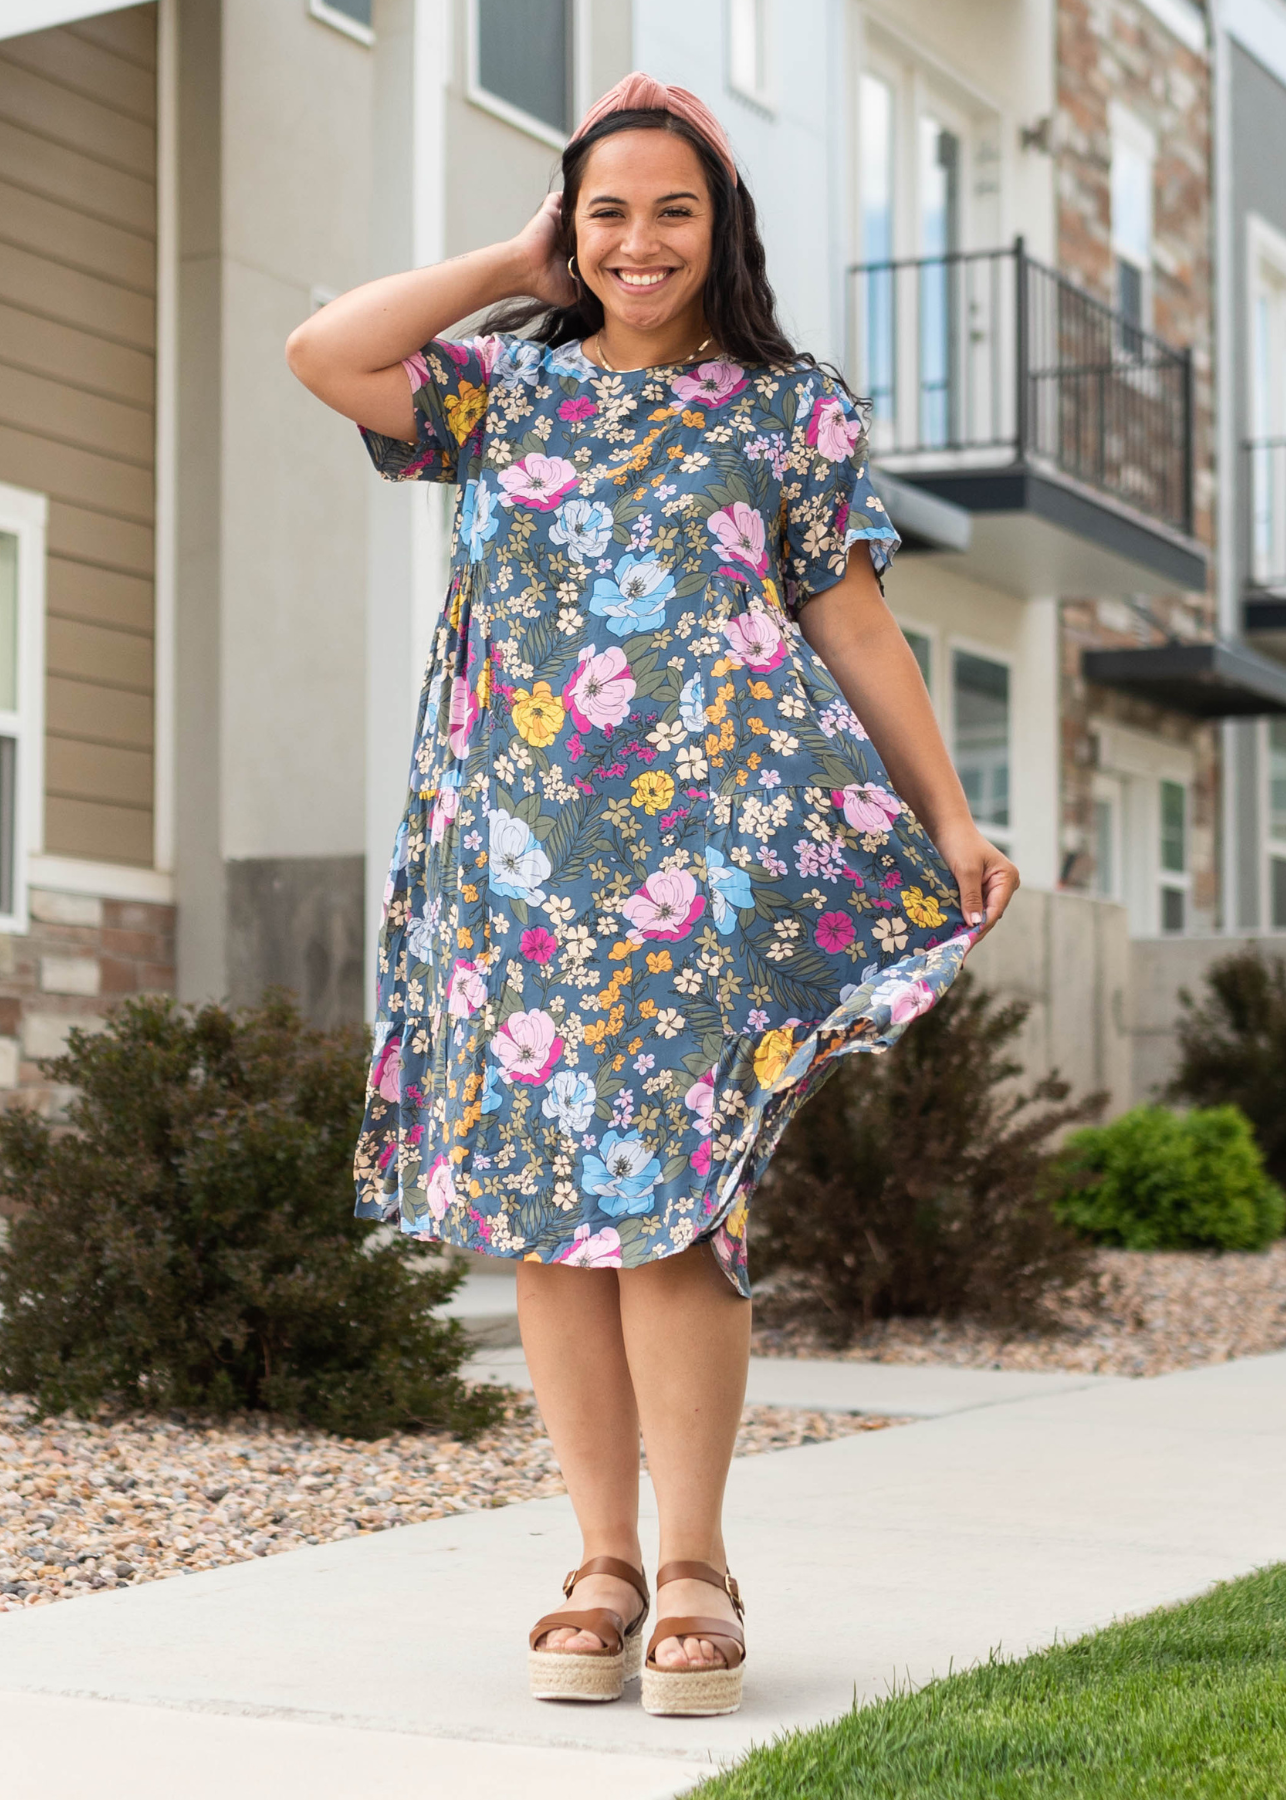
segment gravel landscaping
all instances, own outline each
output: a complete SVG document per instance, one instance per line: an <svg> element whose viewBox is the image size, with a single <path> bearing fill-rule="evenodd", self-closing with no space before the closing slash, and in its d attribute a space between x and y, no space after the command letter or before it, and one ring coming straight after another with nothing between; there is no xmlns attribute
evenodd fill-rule
<svg viewBox="0 0 1286 1800"><path fill-rule="evenodd" d="M970 1320L894 1319L871 1326L841 1350L816 1329L820 1303L801 1280L766 1282L756 1289L755 1354L1018 1370L1068 1370L1107 1375L1147 1376L1286 1349L1286 1239L1259 1254L1101 1250L1096 1265L1105 1305L1096 1313L1072 1296L1062 1305L1054 1331L1006 1333Z"/></svg>
<svg viewBox="0 0 1286 1800"><path fill-rule="evenodd" d="M62 1600L445 1516L564 1492L552 1449L533 1407L523 1400L509 1406L504 1422L469 1445L446 1436L401 1434L368 1443L241 1419L218 1426L144 1417L88 1422L68 1417L38 1419L19 1397L0 1396L0 1612ZM744 1413L736 1454L750 1455L887 1427L903 1421L751 1406Z"/></svg>

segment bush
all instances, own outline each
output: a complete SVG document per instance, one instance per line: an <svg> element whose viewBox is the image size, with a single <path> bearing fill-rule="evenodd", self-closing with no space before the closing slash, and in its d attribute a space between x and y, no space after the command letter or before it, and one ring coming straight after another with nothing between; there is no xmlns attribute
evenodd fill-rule
<svg viewBox="0 0 1286 1800"><path fill-rule="evenodd" d="M0 1184L15 1208L0 1263L0 1385L32 1395L42 1409L90 1411L102 1403L217 1413L251 1407L350 1436L377 1436L395 1428L430 1427L472 1432L496 1414L495 1397L466 1389L457 1372L468 1343L457 1323L431 1317L459 1277L420 1248L353 1218L352 1154L360 1123L367 1049L362 1031L326 1033L306 1026L286 996L272 996L259 1009L236 1015L213 1005L190 1011L161 998L126 1001L99 1036L73 1031L67 1053L45 1065L52 1079L78 1089L66 1129L55 1130L28 1109L0 1115Z"/></svg>
<svg viewBox="0 0 1286 1800"><path fill-rule="evenodd" d="M1052 1075L1022 1094L1011 1085L1022 1068L1003 1053L1027 1016L1023 1003L998 1004L965 974L888 1056L851 1055L787 1129L753 1209L756 1259L770 1266L803 1272L829 1315L832 1336L847 1342L861 1325L892 1315L982 1315L998 1322L1040 1324L1049 1320L1048 1299L1088 1276L1092 1255L1036 1195L1049 1141L1064 1125L1098 1115L1101 1095L1067 1106L1068 1085Z"/></svg>
<svg viewBox="0 0 1286 1800"><path fill-rule="evenodd" d="M1245 1115L1231 1105L1177 1114L1161 1107L1138 1107L1103 1127L1085 1129L1070 1138L1047 1178L1046 1189L1057 1217L1100 1243L1141 1250L1180 1249L1260 1250L1281 1233L1286 1209L1282 1191L1264 1172L1263 1159Z"/></svg>
<svg viewBox="0 0 1286 1800"><path fill-rule="evenodd" d="M1199 1005L1186 990L1180 996L1184 1011L1177 1028L1180 1053L1179 1069L1167 1092L1168 1098L1198 1106L1237 1105L1252 1124L1269 1176L1286 1186L1286 973L1286 962L1280 957L1267 958L1254 949L1231 954L1212 965L1205 977L1207 993Z"/></svg>

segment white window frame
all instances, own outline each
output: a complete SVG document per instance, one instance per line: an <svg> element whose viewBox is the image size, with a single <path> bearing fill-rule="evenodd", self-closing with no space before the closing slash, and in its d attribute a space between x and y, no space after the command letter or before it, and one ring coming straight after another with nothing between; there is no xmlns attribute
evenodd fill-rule
<svg viewBox="0 0 1286 1800"><path fill-rule="evenodd" d="M1286 341L1278 344L1282 385L1273 397L1272 384L1268 382L1270 416L1264 417L1265 383L1255 355L1258 339L1256 311L1262 297L1278 308L1286 308L1286 235L1255 213L1246 215L1246 405L1249 438L1286 437ZM1269 461L1273 490L1270 501L1273 536L1286 535L1286 495L1281 491L1286 462L1286 456ZM1256 529L1252 519L1250 544L1247 548L1252 578L1259 581L1279 572L1275 567L1264 568L1257 556ZM1254 469L1246 471L1253 510L1256 476ZM1286 339L1286 322L1279 317L1276 328ZM1269 560L1280 561L1283 551L1276 547Z"/></svg>
<svg viewBox="0 0 1286 1800"><path fill-rule="evenodd" d="M17 710L0 712L0 734L16 739L15 811L13 853L13 910L0 915L0 932L25 933L28 928L29 859L43 848L44 800L45 620L47 496L0 482L0 531L14 536L18 542L16 643Z"/></svg>
<svg viewBox="0 0 1286 1800"><path fill-rule="evenodd" d="M1191 861L1193 841L1192 804L1196 774L1195 755L1184 747L1111 721L1090 719L1089 730L1098 743L1097 767L1105 776L1118 778L1125 798L1120 830L1122 848L1121 897L1129 915L1131 936L1143 938L1189 936L1193 930L1190 906L1192 883ZM1160 859L1161 821L1160 784L1165 779L1185 788L1185 849L1188 866L1182 874L1162 869ZM1161 922L1161 888L1183 889L1186 897L1184 930L1180 933L1163 932Z"/></svg>
<svg viewBox="0 0 1286 1800"><path fill-rule="evenodd" d="M772 76L777 64L775 53L775 8L773 0L740 0L740 4L751 4L756 15L755 26L759 40L757 59L764 78L759 85L749 85L737 79L734 58L734 8L738 0L725 0L725 31L727 83L730 92L767 114L775 116L777 109L777 88Z"/></svg>
<svg viewBox="0 0 1286 1800"><path fill-rule="evenodd" d="M1098 856L1097 818L1093 835L1095 862L1093 893L1096 898L1118 904L1124 904L1126 897L1126 778L1113 772L1096 771L1092 778L1091 799L1094 806L1105 805L1110 809L1111 827L1111 879L1105 882Z"/></svg>
<svg viewBox="0 0 1286 1800"><path fill-rule="evenodd" d="M1139 156L1147 164L1147 257L1142 267L1137 263L1134 247L1126 245L1119 236L1115 207L1111 207L1110 230L1113 265L1113 306L1118 306L1115 278L1117 259L1129 262L1139 269L1142 284L1139 329L1150 333L1154 327L1155 197L1157 142L1155 134L1134 115L1114 100L1109 107L1109 125L1113 161L1119 146ZM1112 177L1109 171L1109 196L1111 192Z"/></svg>
<svg viewBox="0 0 1286 1800"><path fill-rule="evenodd" d="M375 34L372 28L364 25L325 0L308 0L308 13L310 17L331 27L355 41L369 48L375 44Z"/></svg>
<svg viewBox="0 0 1286 1800"><path fill-rule="evenodd" d="M469 102L515 128L561 152L566 146L568 136L490 91L481 82L480 73L478 0L468 0L466 40L466 75L465 96ZM572 112L578 119L589 105L588 82L590 63L590 0L572 0Z"/></svg>
<svg viewBox="0 0 1286 1800"><path fill-rule="evenodd" d="M1260 784L1260 841L1263 847L1261 878L1262 887L1260 916L1266 930L1273 932L1286 931L1286 926L1275 926L1272 922L1272 864L1277 861L1286 861L1286 836L1275 836L1273 830L1270 789L1272 748L1271 743L1271 720L1265 719L1259 722L1260 738L1260 767L1262 772Z"/></svg>
<svg viewBox="0 0 1286 1800"><path fill-rule="evenodd" d="M1008 776L1009 824L997 830L986 820L977 821L978 825L1000 849L1009 855L1018 839L1020 822L1017 816L1015 772L1015 700L1017 660L1013 654L981 640L951 634L945 637L945 654L941 660L937 677L943 699L938 715L945 723L944 734L954 767L956 742L955 671L955 655L957 651L1004 666L1008 672L1008 725L1006 751Z"/></svg>

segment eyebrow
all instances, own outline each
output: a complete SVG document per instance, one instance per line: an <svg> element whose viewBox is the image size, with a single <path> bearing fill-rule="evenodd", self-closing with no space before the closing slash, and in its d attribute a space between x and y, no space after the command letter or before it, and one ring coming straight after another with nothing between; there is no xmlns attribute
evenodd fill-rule
<svg viewBox="0 0 1286 1800"><path fill-rule="evenodd" d="M693 192L685 191L677 191L659 197L655 204L661 204L681 198L685 198L700 202L700 196ZM593 205L603 203L628 204L622 197L608 195L595 195L588 204Z"/></svg>

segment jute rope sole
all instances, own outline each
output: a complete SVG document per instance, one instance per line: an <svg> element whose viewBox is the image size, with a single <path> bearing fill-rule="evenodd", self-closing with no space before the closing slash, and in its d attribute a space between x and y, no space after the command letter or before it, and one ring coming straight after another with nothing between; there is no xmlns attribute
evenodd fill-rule
<svg viewBox="0 0 1286 1800"><path fill-rule="evenodd" d="M529 1651L529 1675L531 1696L539 1700L576 1700L590 1702L614 1701L621 1697L625 1681L638 1679L642 1668L643 1645L641 1632L625 1639L623 1651L614 1656L541 1650Z"/></svg>
<svg viewBox="0 0 1286 1800"><path fill-rule="evenodd" d="M648 1714L668 1716L713 1716L737 1711L742 1702L743 1665L732 1668L721 1667L703 1671L686 1670L666 1671L647 1666L642 1673L642 1707Z"/></svg>

